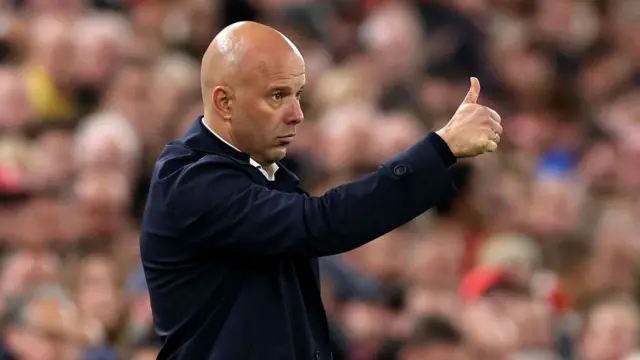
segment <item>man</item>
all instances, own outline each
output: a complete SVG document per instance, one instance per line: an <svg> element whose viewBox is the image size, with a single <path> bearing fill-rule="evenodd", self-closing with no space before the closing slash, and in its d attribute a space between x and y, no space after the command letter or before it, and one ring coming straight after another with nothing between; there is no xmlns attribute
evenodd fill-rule
<svg viewBox="0 0 640 360"><path fill-rule="evenodd" d="M462 331L458 328L446 318L435 316L428 316L417 321L414 330L407 343L401 351L399 359L404 360L461 360L466 359Z"/></svg>
<svg viewBox="0 0 640 360"><path fill-rule="evenodd" d="M638 320L640 311L634 300L625 295L615 294L607 294L595 300L588 310L578 346L576 350L580 353L580 358L588 360L624 359L628 356L632 356L640 348L638 339L640 334L640 324Z"/></svg>
<svg viewBox="0 0 640 360"><path fill-rule="evenodd" d="M296 127L303 119L299 99L305 83L304 60L293 44L279 32L258 23L240 22L223 29L214 39L202 60L201 80L204 111L182 138L167 145L156 163L142 225L141 255L150 294L155 326L164 343L158 359L331 359L326 316L320 296L317 257L346 252L370 241L409 221L438 202L453 196L455 188L447 174L447 168L459 157L473 156L496 149L501 129L498 113L476 104L480 85L475 78L465 101L450 123L436 134L431 134L369 175L334 189L319 197L311 197L299 190L297 177L279 164L295 135Z"/></svg>
<svg viewBox="0 0 640 360"><path fill-rule="evenodd" d="M75 306L59 288L48 286L41 286L17 299L7 311L8 316L4 336L7 351L0 354L0 359L7 360L13 359L32 360L77 359L91 339L90 329L86 329L82 326Z"/></svg>

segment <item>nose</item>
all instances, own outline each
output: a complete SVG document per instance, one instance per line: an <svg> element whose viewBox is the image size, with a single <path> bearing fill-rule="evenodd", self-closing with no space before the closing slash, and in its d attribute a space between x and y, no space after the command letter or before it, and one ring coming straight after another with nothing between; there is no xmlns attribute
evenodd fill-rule
<svg viewBox="0 0 640 360"><path fill-rule="evenodd" d="M286 120L287 124L291 124L296 125L304 121L304 114L302 110L300 102L297 100L292 102L290 109L286 117Z"/></svg>

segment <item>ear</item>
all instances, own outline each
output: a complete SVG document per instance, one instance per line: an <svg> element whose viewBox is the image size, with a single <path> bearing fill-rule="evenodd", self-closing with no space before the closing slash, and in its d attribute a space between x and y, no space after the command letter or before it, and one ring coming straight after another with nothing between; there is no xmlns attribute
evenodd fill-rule
<svg viewBox="0 0 640 360"><path fill-rule="evenodd" d="M230 87L224 86L218 86L213 89L212 94L212 105L213 111L219 114L221 118L227 120L231 119L233 104L234 106L234 96L233 92Z"/></svg>

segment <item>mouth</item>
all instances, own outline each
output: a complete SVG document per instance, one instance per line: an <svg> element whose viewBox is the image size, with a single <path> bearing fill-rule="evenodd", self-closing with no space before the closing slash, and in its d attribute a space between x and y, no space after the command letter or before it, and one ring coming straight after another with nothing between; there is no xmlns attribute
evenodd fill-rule
<svg viewBox="0 0 640 360"><path fill-rule="evenodd" d="M281 143L283 143L287 144L291 142L295 138L295 134L288 134L290 135L281 136L277 138Z"/></svg>

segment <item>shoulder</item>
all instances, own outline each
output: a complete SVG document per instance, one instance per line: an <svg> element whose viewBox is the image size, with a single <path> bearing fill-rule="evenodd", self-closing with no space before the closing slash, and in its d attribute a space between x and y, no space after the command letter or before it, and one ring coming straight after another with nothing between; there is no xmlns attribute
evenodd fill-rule
<svg viewBox="0 0 640 360"><path fill-rule="evenodd" d="M186 148L178 142L174 142L167 145L156 162L150 188L149 198L154 201L165 206L170 206L189 200L210 196L224 189L215 183L225 182L225 179L233 178L233 182L250 182L251 178L242 164L235 160L218 154L206 154Z"/></svg>
<svg viewBox="0 0 640 360"><path fill-rule="evenodd" d="M233 178L238 181L245 181L250 182L251 178L247 172L244 165L232 159L219 155L211 154L205 156L190 164L184 167L180 175L176 180L177 185L187 185L197 183L209 184L212 182L219 182L229 178Z"/></svg>
<svg viewBox="0 0 640 360"><path fill-rule="evenodd" d="M242 172L242 165L236 160L220 154L204 153L204 152L186 147L181 141L175 141L166 145L156 162L152 182L156 183L167 182L173 185L194 179L200 176L214 176L217 174L227 172Z"/></svg>
<svg viewBox="0 0 640 360"><path fill-rule="evenodd" d="M254 183L249 165L245 165L224 156L211 154L203 157L183 166L171 184L168 203L178 207L186 205L198 208L198 204L208 207L238 192L248 188Z"/></svg>

